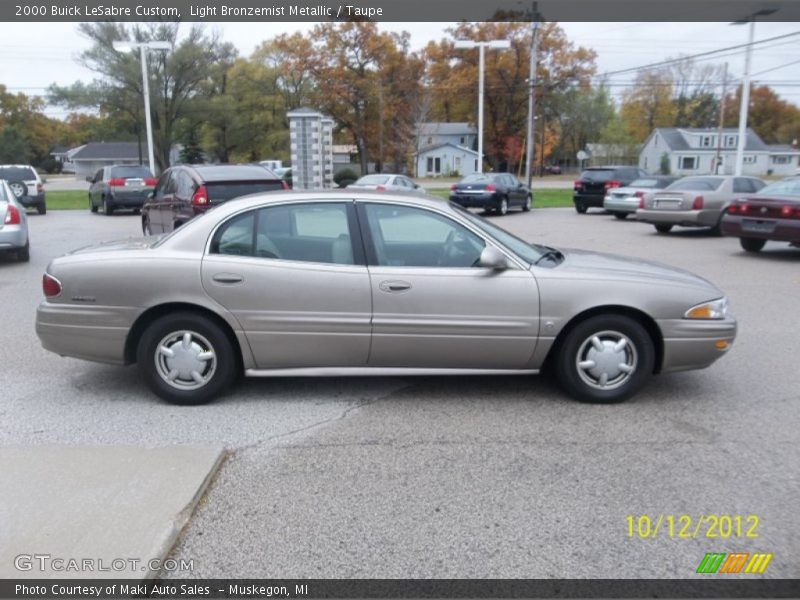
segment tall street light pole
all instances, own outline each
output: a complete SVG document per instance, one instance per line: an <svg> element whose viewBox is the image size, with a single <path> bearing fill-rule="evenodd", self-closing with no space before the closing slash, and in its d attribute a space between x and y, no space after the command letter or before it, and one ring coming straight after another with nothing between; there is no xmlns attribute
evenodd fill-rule
<svg viewBox="0 0 800 600"><path fill-rule="evenodd" d="M510 42L506 40L478 41L465 40L455 40L454 47L458 49L475 48L479 48L479 81L478 104L478 173L483 173L483 136L484 94L485 48L491 48L506 49L510 47Z"/></svg>
<svg viewBox="0 0 800 600"><path fill-rule="evenodd" d="M538 39L537 35L539 26L538 15L536 11L536 3L534 3L534 13L532 17L531 45L530 50L528 110L526 146L526 168L525 173L527 186L530 190L532 184L533 168L534 122L535 102L536 67L537 61Z"/></svg>
<svg viewBox="0 0 800 600"><path fill-rule="evenodd" d="M155 167L153 137L150 107L149 86L149 79L147 65L147 50L170 50L172 46L169 42L154 41L148 42L132 42L122 41L113 43L114 50L121 51L139 49L142 72L143 84L144 107L148 148L149 167L152 174L156 174Z"/></svg>

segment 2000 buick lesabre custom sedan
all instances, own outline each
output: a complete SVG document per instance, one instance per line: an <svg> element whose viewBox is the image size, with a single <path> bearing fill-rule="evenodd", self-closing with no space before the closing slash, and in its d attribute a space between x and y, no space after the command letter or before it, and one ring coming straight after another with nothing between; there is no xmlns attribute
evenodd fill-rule
<svg viewBox="0 0 800 600"><path fill-rule="evenodd" d="M45 348L61 355L121 365L137 362L149 387L164 400L180 404L202 403L216 397L242 373L252 376L446 374L531 374L551 365L565 391L581 401L614 402L630 397L655 373L706 367L726 353L737 330L722 292L702 278L674 268L630 258L529 244L462 208L430 198L342 190L338 192L279 192L250 196L221 205L163 237L126 240L78 250L52 261L43 278L44 299L37 311L36 330Z"/></svg>

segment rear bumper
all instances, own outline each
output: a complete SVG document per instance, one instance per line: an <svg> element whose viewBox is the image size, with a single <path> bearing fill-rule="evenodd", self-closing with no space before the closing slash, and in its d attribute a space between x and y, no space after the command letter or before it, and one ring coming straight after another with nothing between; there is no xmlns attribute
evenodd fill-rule
<svg viewBox="0 0 800 600"><path fill-rule="evenodd" d="M41 192L40 194L32 195L27 195L20 198L18 200L24 207L37 206L41 206L45 204L45 193Z"/></svg>
<svg viewBox="0 0 800 600"><path fill-rule="evenodd" d="M44 349L60 355L98 362L119 365L125 364L125 344L130 327L138 313L138 309L130 308L99 306L88 306L52 303L43 301L37 309L35 329Z"/></svg>
<svg viewBox="0 0 800 600"><path fill-rule="evenodd" d="M466 208L478 207L480 208L495 207L499 204L499 200L496 194L492 193L488 193L486 194L450 194L449 200Z"/></svg>
<svg viewBox="0 0 800 600"><path fill-rule="evenodd" d="M605 196L602 194L598 195L594 194L587 194L573 193L573 201L575 204L580 203L588 207L603 207L604 200Z"/></svg>
<svg viewBox="0 0 800 600"><path fill-rule="evenodd" d="M739 237L743 237L788 242L800 242L800 220L782 219L768 219L760 220L755 218L727 215L723 217L721 229L724 235ZM751 221L760 224L765 224L771 226L771 230L767 229L763 230L744 229L746 225L743 221Z"/></svg>
<svg viewBox="0 0 800 600"><path fill-rule="evenodd" d="M685 370L706 368L723 356L730 350L735 339L737 331L737 324L734 318L730 317L723 320L697 320L685 319L665 320L657 321L662 333L664 344L664 351L661 372L671 372ZM725 346L720 349L717 344Z"/></svg>
<svg viewBox="0 0 800 600"><path fill-rule="evenodd" d="M603 207L607 210L614 212L636 213L639 205L639 199L635 197L631 199L615 199L608 197L606 197L603 202Z"/></svg>
<svg viewBox="0 0 800 600"><path fill-rule="evenodd" d="M28 235L27 228L20 225L4 225L0 231L0 251L5 250L10 250L24 248L28 241Z"/></svg>
<svg viewBox="0 0 800 600"><path fill-rule="evenodd" d="M677 225L691 227L713 227L718 223L720 215L720 210L715 209L693 210L670 210L636 209L636 218L640 221L653 224L664 224Z"/></svg>
<svg viewBox="0 0 800 600"><path fill-rule="evenodd" d="M148 193L152 190L148 190L142 191L130 192L118 191L112 192L110 196L110 201L114 207L141 208L147 198Z"/></svg>

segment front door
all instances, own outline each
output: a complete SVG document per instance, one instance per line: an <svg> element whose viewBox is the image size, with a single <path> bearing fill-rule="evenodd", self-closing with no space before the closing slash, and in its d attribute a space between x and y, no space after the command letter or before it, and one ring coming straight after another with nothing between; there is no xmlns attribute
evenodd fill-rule
<svg viewBox="0 0 800 600"><path fill-rule="evenodd" d="M202 266L202 280L206 292L235 316L247 338L259 369L314 367L366 367L370 341L371 304L369 278L363 258L363 245L352 243L351 230L357 232L353 202L297 202L251 210L232 217L216 230Z"/></svg>
<svg viewBox="0 0 800 600"><path fill-rule="evenodd" d="M372 330L373 334L369 366L384 367L518 369L525 368L534 351L538 330L538 291L535 279L527 269L512 267L500 272L476 266L486 242L483 238L448 216L432 210L411 206L376 203L359 204L359 218L366 237L373 308Z"/></svg>

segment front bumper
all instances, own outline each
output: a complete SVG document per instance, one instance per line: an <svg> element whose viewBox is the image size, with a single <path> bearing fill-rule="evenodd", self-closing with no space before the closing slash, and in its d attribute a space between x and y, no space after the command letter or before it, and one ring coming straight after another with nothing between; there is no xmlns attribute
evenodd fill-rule
<svg viewBox="0 0 800 600"><path fill-rule="evenodd" d="M731 348L737 334L737 322L732 316L722 320L678 319L657 321L663 335L664 349L661 373L706 368L727 353Z"/></svg>
<svg viewBox="0 0 800 600"><path fill-rule="evenodd" d="M495 193L475 194L459 194L451 193L448 200L466 208L496 208L499 204L499 199Z"/></svg>
<svg viewBox="0 0 800 600"><path fill-rule="evenodd" d="M721 228L723 235L789 242L800 243L800 220L784 219L764 219L736 216L726 214L723 218Z"/></svg>
<svg viewBox="0 0 800 600"><path fill-rule="evenodd" d="M637 209L635 214L638 221L654 224L663 224L676 225L690 227L714 227L719 221L720 213L720 209L686 210L669 210Z"/></svg>

